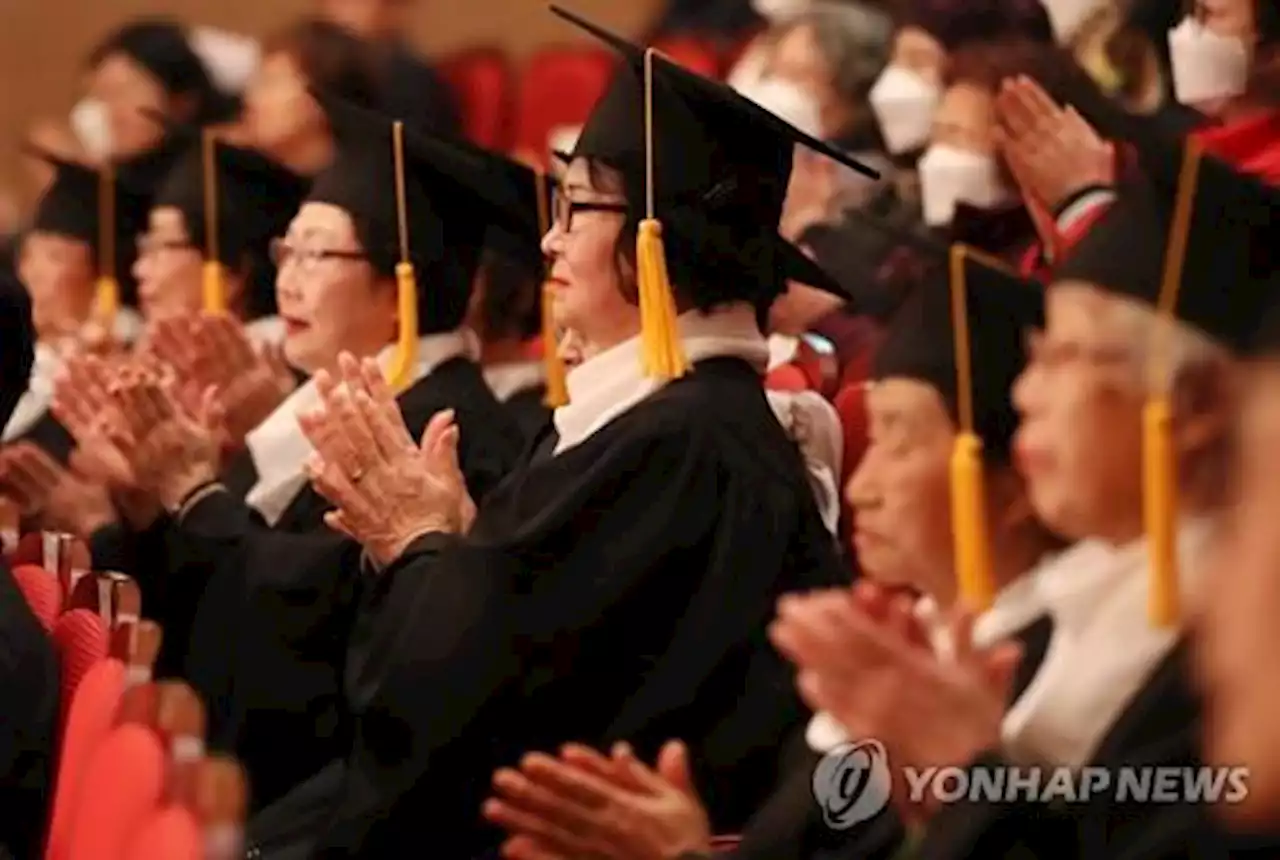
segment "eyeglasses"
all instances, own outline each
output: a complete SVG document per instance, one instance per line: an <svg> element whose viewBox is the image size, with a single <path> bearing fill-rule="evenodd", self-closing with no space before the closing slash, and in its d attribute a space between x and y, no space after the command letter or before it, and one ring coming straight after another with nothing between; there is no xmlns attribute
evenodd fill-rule
<svg viewBox="0 0 1280 860"><path fill-rule="evenodd" d="M319 268L325 260L364 260L368 257L363 251L328 249L314 247L296 247L288 243L285 239L278 238L271 241L269 248L271 260L277 269L283 269L286 263L294 262L302 272L310 272Z"/></svg>
<svg viewBox="0 0 1280 860"><path fill-rule="evenodd" d="M627 205L619 202L596 202L574 201L564 192L558 189L552 189L552 215L555 225L566 233L571 231L572 219L575 213L601 212L624 213L628 211Z"/></svg>

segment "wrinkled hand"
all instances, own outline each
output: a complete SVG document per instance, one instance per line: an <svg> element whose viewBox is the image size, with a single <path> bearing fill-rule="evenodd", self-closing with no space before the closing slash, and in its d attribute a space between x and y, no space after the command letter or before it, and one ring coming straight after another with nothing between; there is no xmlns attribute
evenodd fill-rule
<svg viewBox="0 0 1280 860"><path fill-rule="evenodd" d="M98 529L116 521L116 515L107 490L84 475L64 468L41 449L29 442L20 442L0 452L0 481L9 495L16 499L29 515L34 516L50 529L71 532L85 539Z"/></svg>
<svg viewBox="0 0 1280 860"><path fill-rule="evenodd" d="M1061 107L1034 81L1025 76L1004 82L997 98L998 142L1025 195L1032 197L1051 211L1055 211L1075 194L1092 185L1111 186L1115 181L1115 152L1074 109Z"/></svg>
<svg viewBox="0 0 1280 860"><path fill-rule="evenodd" d="M56 381L51 411L77 443L77 470L115 492L137 490L138 482L131 465L111 439L123 433L123 417L108 391L123 365L112 366L97 356L80 354L69 358Z"/></svg>
<svg viewBox="0 0 1280 860"><path fill-rule="evenodd" d="M655 771L637 760L627 746L619 745L611 759L577 744L566 747L560 760L544 754L528 754L517 769L502 769L495 774L493 784L500 797L485 803L484 816L513 834L502 848L503 856L512 860L573 860L604 858L615 860L670 860L687 852L710 852L712 839L709 818L693 787L686 746L674 741L663 747Z"/></svg>
<svg viewBox="0 0 1280 860"><path fill-rule="evenodd" d="M181 405L172 380L163 380L151 372L135 370L124 374L113 383L111 396L122 417L121 426L111 428L111 441L119 449L135 475L140 488L149 492L168 510L175 510L192 491L216 478L219 470L221 418L212 389L207 389L196 415L189 414Z"/></svg>
<svg viewBox="0 0 1280 860"><path fill-rule="evenodd" d="M946 659L927 648L917 647L893 624L875 618L853 600L834 600L826 593L810 596L788 596L779 601L779 616L769 629L772 642L801 670L797 682L802 696L811 707L828 711L855 737L881 740L897 765L921 768L966 765L983 752L998 745L1002 720L1014 671L1021 657L1017 644L1007 643L988 651L977 651L972 644L972 613L958 612L950 624L955 644L954 659Z"/></svg>
<svg viewBox="0 0 1280 860"><path fill-rule="evenodd" d="M299 424L317 451L307 466L314 488L337 507L326 515L328 525L362 544L378 563L385 565L397 559L414 539L429 532L462 533L469 529L476 513L458 463L457 447L459 434L451 409L433 416L423 434L421 445L416 445L405 426L394 395L374 360L361 363L347 353L340 357L340 382L322 371L315 376L322 403L319 409L299 416Z"/></svg>
<svg viewBox="0 0 1280 860"><path fill-rule="evenodd" d="M149 343L151 350L172 367L186 386L202 392L211 387L216 389L221 412L225 415L225 428L228 444L236 448L242 447L245 436L261 423L294 390L296 381L285 361L280 347L254 348L239 320L225 314L203 314L160 320L152 327Z"/></svg>

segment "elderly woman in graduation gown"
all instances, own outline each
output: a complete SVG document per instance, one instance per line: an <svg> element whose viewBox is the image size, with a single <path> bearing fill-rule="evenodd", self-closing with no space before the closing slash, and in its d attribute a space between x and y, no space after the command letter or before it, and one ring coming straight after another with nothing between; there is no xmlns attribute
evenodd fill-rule
<svg viewBox="0 0 1280 860"><path fill-rule="evenodd" d="M163 575L144 583L155 616L165 623L168 646L162 656L168 669L182 673L211 704L211 737L217 746L233 749L251 771L257 802L266 802L330 758L343 732L336 693L345 619L339 611L324 625L311 626L303 607L346 603L340 595L349 589L348 542L323 527L324 501L309 488L302 468L312 449L297 423L298 412L319 401L322 389L314 375L246 438L248 450L219 473L217 435L210 423L190 419L146 377L123 385L114 401L128 425L118 444L142 486L154 493L169 515L163 538L169 555ZM409 255L416 278L397 285L397 209L391 121L332 100L328 106L341 138L337 161L314 184L275 252L280 267L277 296L286 325L285 352L291 364L310 373L335 369L339 352L375 358L385 372L400 360L398 411L413 434L420 433L429 416L448 409L471 436L460 452L460 468L469 492L481 500L508 470L522 447L519 433L489 390L474 359L472 334L460 328L484 235L495 217L462 173L483 174L499 157L445 165L412 149L403 182ZM517 215L502 214L531 243L537 237L534 174L510 164L508 174L523 181L511 194L522 204ZM245 374L266 374L242 342L229 356L245 363Z"/></svg>
<svg viewBox="0 0 1280 860"><path fill-rule="evenodd" d="M220 265L221 304L243 323L252 342L264 344L282 341L284 324L275 316L275 297L254 289L262 271L270 266L270 242L282 235L305 198L309 181L254 150L220 140L212 142L213 157L207 160L204 146L193 148L173 169L153 200L145 234L138 239L138 258L132 270L138 283L140 305L149 322L198 313L209 299L204 294L203 267L206 262ZM209 182L216 191L211 212L206 193ZM217 247L208 247L213 236ZM217 259L205 260L212 253Z"/></svg>
<svg viewBox="0 0 1280 860"><path fill-rule="evenodd" d="M884 586L909 589L923 595L915 609L940 649L950 646L940 616L959 600L951 513L950 463L960 416L951 299L945 264L939 259L895 314L877 358L867 402L872 441L845 491L858 516L857 543L865 576ZM1036 598L1034 580L1053 565L1059 543L1030 512L1022 480L1015 474L1009 454L1017 420L1010 389L1025 363L1025 330L1042 324L1042 288L970 260L964 285L972 364L974 431L983 439L996 598L978 626L986 642L1014 636L1025 646L1025 659L1010 696L1015 699L1031 678L1047 643L1050 624ZM486 815L512 832L504 857L573 857L587 845L601 856L626 859L691 852L710 853L712 843L702 802L690 790L677 747L660 755L657 768L639 780L598 778L611 770L599 754L579 747L567 749L559 760L540 755L526 758L519 773L504 770L493 779L497 796L486 808ZM851 739L830 714L821 713L788 742L786 771L768 801L750 818L734 857L763 859L810 858L855 847L857 857L887 856L904 838L900 820L889 811L847 831L830 827L813 793L813 774L821 755ZM553 823L574 821L570 840ZM909 596L898 600L895 611L912 612ZM847 588L830 593L830 601L848 601ZM644 772L650 769L631 761L625 767Z"/></svg>
<svg viewBox="0 0 1280 860"><path fill-rule="evenodd" d="M51 793L52 761L56 741L59 697L58 665L51 638L36 619L4 560L0 558L0 701L4 702L5 717L0 724L0 800L6 812L0 818L0 856L18 858L38 855L47 814L46 802ZM7 276L0 276L0 315L5 321L5 336L0 343L0 420L7 420L26 388L34 360L34 336L30 301L21 284Z"/></svg>
<svg viewBox="0 0 1280 860"><path fill-rule="evenodd" d="M1252 283L1254 267L1270 270L1267 226L1275 206L1274 193L1210 158L1200 164L1192 215L1178 288L1175 326L1166 351L1152 337L1159 322L1152 309L1161 293L1180 147L1146 134L1138 141L1152 184L1129 187L1061 267L1047 294L1045 331L1034 340L1031 363L1014 390L1022 418L1016 447L1035 509L1044 521L1076 542L1038 586L1055 623L1048 651L1029 687L1002 720L993 716L990 656L970 648L964 660L945 666L895 658L875 669L842 675L851 684L911 685L914 719L887 723L838 690L829 655L806 654L799 662L820 679L810 699L865 736L881 738L899 762L931 765L1045 763L1070 767L1131 765L1193 767L1199 763L1200 706L1188 682L1186 628L1174 617L1148 618L1149 589L1160 607L1171 590L1191 612L1200 606L1213 542L1221 526L1235 375L1232 357L1260 315L1266 298ZM939 809L927 823L921 856L960 858L1067 852L1076 857L1234 856L1248 846L1274 853L1274 847L1232 841L1208 823L1207 802L1149 803L1103 791L1078 804L962 802ZM1149 558L1144 538L1142 426L1152 362L1160 357L1173 408L1170 432L1178 484L1172 524L1174 563L1166 568ZM871 624L844 641L846 669L875 641L887 646L896 638ZM905 703L891 701L884 714L902 715ZM1223 273L1234 288L1223 296ZM945 714L945 728L928 715Z"/></svg>
<svg viewBox="0 0 1280 860"><path fill-rule="evenodd" d="M16 272L31 296L37 341L35 365L27 391L6 423L3 436L5 443L27 438L63 462L73 446L72 440L49 411L55 379L64 362L64 354L95 320L106 321L106 314L115 311L110 321L114 338L123 344L132 341L140 331L140 319L129 309L94 306L108 297L102 296L102 278L114 278L131 257L134 236L141 229L148 199L119 182L111 183L111 200L103 200L105 184L99 170L41 152L37 153L55 168L55 179L37 205L32 223L21 239ZM113 210L112 233L104 237L102 216L105 209ZM112 243L112 248L100 247L104 239Z"/></svg>
<svg viewBox="0 0 1280 860"><path fill-rule="evenodd" d="M670 330L653 329L652 304L664 288L629 250L645 211L644 79L640 52L617 42L629 60L594 111L578 142L544 247L550 256L557 319L582 339L584 360L569 373L569 398L519 468L475 510L450 466L453 446L466 437L440 415L429 427L419 450L384 412L387 397L375 372L348 367L344 385L307 421L321 457L312 467L316 485L339 504L333 522L362 538L369 562L346 670L346 695L357 722L346 758L255 818L249 838L260 856L390 856L415 846L440 856L467 857L497 843L478 816L490 774L526 750L551 748L573 739L597 743L626 738L647 752L673 734L690 741L716 821L736 826L771 780L775 739L802 719L782 664L764 639L764 626L780 594L844 579L834 542L819 513L802 459L760 385L768 348L756 322L788 276L827 283L775 230L795 142L814 142L730 91L660 61L653 72L655 187L674 299ZM675 380L645 376L643 346L673 334L692 366Z"/></svg>

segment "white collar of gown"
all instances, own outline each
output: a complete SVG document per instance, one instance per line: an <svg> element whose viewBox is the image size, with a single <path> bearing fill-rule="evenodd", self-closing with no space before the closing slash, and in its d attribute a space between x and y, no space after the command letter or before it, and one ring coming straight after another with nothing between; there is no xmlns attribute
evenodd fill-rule
<svg viewBox="0 0 1280 860"><path fill-rule="evenodd" d="M986 648L1021 631L1047 611L1038 587L1039 579L1061 566L1067 554L1054 554L1045 557L1030 571L1005 587L997 594L990 608L975 620L973 631L974 644L980 648ZM829 712L821 711L813 716L806 730L806 743L814 752L825 753L852 740L845 729ZM954 646L936 603L931 597L923 597L916 603L915 612L929 632L931 644L936 652L945 656L953 653Z"/></svg>
<svg viewBox="0 0 1280 860"><path fill-rule="evenodd" d="M303 467L314 450L297 423L297 414L319 406L319 396L313 380L308 380L283 401L263 422L246 436L246 446L255 467L257 481L246 495L245 502L258 511L269 525L274 525L308 481ZM449 360L462 355L473 360L479 355L478 341L472 331L462 329L451 332L424 336L418 341L417 362L412 379L414 384ZM393 344L381 350L376 357L379 365L387 369L396 351Z"/></svg>
<svg viewBox="0 0 1280 860"><path fill-rule="evenodd" d="M662 388L667 383L642 375L639 336L599 353L567 373L568 404L556 409L553 417L558 436L555 455L575 447ZM814 392L770 392L766 394L776 417L801 451L824 525L834 534L838 526L841 502L839 483L843 450L843 435L838 415L830 404ZM758 328L754 307L746 303L731 303L706 313L691 310L677 317L684 350L691 364L714 357L732 357L746 361L763 375L770 359L768 343Z"/></svg>
<svg viewBox="0 0 1280 860"><path fill-rule="evenodd" d="M490 365L483 368L483 375L487 384L494 395L500 402L506 402L519 393L543 384L546 377L545 364L541 359L504 362Z"/></svg>
<svg viewBox="0 0 1280 860"><path fill-rule="evenodd" d="M27 432L41 419L48 410L53 397L55 380L64 365L64 349L62 344L43 341L36 343L32 369L27 389L19 400L3 432L2 441L8 442ZM122 343L132 343L141 333L143 326L140 316L130 308L120 308L115 317L113 326L115 339Z"/></svg>
<svg viewBox="0 0 1280 860"><path fill-rule="evenodd" d="M1037 582L1042 600L1054 617L1054 629L1045 657L1033 680L1005 717L1001 734L1006 753L1015 760L1078 767L1088 762L1116 720L1183 634L1179 628L1155 629L1147 623L1148 553L1145 540L1118 549L1090 540L1066 552L1073 563L1057 568ZM1198 603L1204 554L1213 533L1213 525L1205 519L1187 519L1180 525L1177 542L1180 587L1187 607Z"/></svg>

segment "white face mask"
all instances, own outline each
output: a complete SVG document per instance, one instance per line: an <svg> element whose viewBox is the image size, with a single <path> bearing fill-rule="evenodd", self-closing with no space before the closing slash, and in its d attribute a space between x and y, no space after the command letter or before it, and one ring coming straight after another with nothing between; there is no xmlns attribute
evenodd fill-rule
<svg viewBox="0 0 1280 860"><path fill-rule="evenodd" d="M106 159L112 153L112 142L106 105L97 99L85 98L75 105L70 114L70 125L81 145L93 159Z"/></svg>
<svg viewBox="0 0 1280 860"><path fill-rule="evenodd" d="M1078 34L1081 28L1103 4L1102 0L1043 0L1043 4L1050 20L1057 42L1063 45L1069 45Z"/></svg>
<svg viewBox="0 0 1280 860"><path fill-rule="evenodd" d="M1250 67L1250 51L1242 39L1217 34L1207 29L1194 17L1188 17L1169 33L1173 83L1178 102L1211 114L1227 100L1242 95L1247 89Z"/></svg>
<svg viewBox="0 0 1280 860"><path fill-rule="evenodd" d="M986 209L996 208L1011 201L1015 194L1006 184L1000 172L999 164L993 156L982 155L943 144L930 147L918 162L924 220L931 227L945 226L953 220L957 204L963 203Z"/></svg>
<svg viewBox="0 0 1280 860"><path fill-rule="evenodd" d="M754 11L768 22L775 23L795 16L807 9L810 5L810 0L751 0L751 5Z"/></svg>
<svg viewBox="0 0 1280 860"><path fill-rule="evenodd" d="M869 102L876 116L887 147L892 154L901 154L918 148L926 144L931 133L934 114L941 99L941 89L913 70L891 64L882 73L869 93Z"/></svg>

